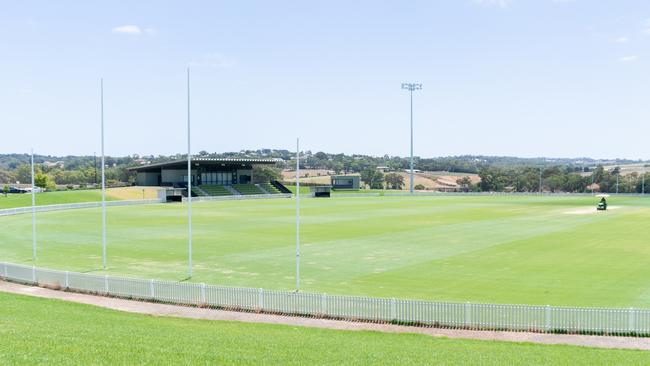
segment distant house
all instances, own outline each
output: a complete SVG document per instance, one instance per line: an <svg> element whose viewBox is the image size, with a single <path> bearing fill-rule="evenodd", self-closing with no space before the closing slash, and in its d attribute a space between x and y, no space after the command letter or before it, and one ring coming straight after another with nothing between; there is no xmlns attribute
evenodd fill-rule
<svg viewBox="0 0 650 366"><path fill-rule="evenodd" d="M49 162L47 161L43 163L43 165L49 168L56 167L62 168L63 169L65 165L63 161Z"/></svg>
<svg viewBox="0 0 650 366"><path fill-rule="evenodd" d="M596 192L600 191L600 187L599 184L595 183L592 183L585 188L590 191Z"/></svg>

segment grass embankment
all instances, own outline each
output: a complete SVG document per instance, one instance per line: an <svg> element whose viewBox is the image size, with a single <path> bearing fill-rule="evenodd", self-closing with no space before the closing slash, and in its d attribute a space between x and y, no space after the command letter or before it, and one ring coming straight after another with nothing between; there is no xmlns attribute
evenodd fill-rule
<svg viewBox="0 0 650 366"><path fill-rule="evenodd" d="M650 353L641 351L595 349L582 347L447 339L411 334L395 334L361 331L343 331L274 325L155 317L121 312L75 303L0 293L0 340L0 363L4 365L45 364L67 365L134 364L174 365L183 364L282 365L381 365L429 365L433 364L462 365L474 364L487 365L582 365L649 364Z"/></svg>

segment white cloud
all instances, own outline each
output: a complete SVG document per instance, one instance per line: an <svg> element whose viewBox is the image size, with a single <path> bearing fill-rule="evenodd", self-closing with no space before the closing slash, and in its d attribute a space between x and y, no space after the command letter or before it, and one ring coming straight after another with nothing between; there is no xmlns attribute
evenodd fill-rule
<svg viewBox="0 0 650 366"><path fill-rule="evenodd" d="M638 58L637 56L631 55L630 56L626 56L619 58L619 61L624 62L632 62L637 60Z"/></svg>
<svg viewBox="0 0 650 366"><path fill-rule="evenodd" d="M142 32L139 26L135 25L122 25L124 26L119 26L112 29L113 34L114 33L121 34L140 35Z"/></svg>
<svg viewBox="0 0 650 366"><path fill-rule="evenodd" d="M621 37L614 39L614 42L619 43L627 43L629 42L629 38L622 36L624 37Z"/></svg>

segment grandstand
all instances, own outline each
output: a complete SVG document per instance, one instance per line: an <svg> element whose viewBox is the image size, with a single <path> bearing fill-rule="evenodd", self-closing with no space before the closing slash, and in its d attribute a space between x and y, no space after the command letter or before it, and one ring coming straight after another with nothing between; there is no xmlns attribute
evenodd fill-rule
<svg viewBox="0 0 650 366"><path fill-rule="evenodd" d="M276 181L253 184L253 165L274 165L277 161L273 159L245 159L223 158L204 158L200 157L191 159L191 168L192 197L243 195L253 195L291 193L290 191L280 183ZM168 187L168 201L176 201L180 200L179 194L187 195L188 178L187 169L187 160L183 159L169 162L152 164L131 168L137 175L137 184L141 186L157 186ZM170 199L169 194L174 195L175 199Z"/></svg>

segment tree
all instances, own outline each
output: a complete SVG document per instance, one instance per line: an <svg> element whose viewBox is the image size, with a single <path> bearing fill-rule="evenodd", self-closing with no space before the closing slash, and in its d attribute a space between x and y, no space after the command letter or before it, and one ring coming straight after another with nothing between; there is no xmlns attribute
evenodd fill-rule
<svg viewBox="0 0 650 366"><path fill-rule="evenodd" d="M278 168L260 165L253 165L253 183L263 183L281 179L281 172Z"/></svg>
<svg viewBox="0 0 650 366"><path fill-rule="evenodd" d="M34 185L43 189L44 190L51 190L55 188L55 183L48 176L40 172L35 175L34 181Z"/></svg>
<svg viewBox="0 0 650 366"><path fill-rule="evenodd" d="M414 186L414 190L424 190L426 189L424 185L420 184L418 184Z"/></svg>
<svg viewBox="0 0 650 366"><path fill-rule="evenodd" d="M31 182L31 166L27 164L20 164L16 170L15 176L17 181L24 184ZM37 166L35 166L35 174L40 173L40 168Z"/></svg>
<svg viewBox="0 0 650 366"><path fill-rule="evenodd" d="M467 192L468 191L472 184L470 177L466 176L456 180L456 183L461 187L463 191Z"/></svg>
<svg viewBox="0 0 650 366"><path fill-rule="evenodd" d="M7 185L4 185L3 188L3 192L5 196L6 198L8 194L8 193L10 189L11 188Z"/></svg>
<svg viewBox="0 0 650 366"><path fill-rule="evenodd" d="M400 190L403 188L404 184L404 178L402 175L395 173L390 173L385 175L385 179L387 187L387 188L391 189Z"/></svg>
<svg viewBox="0 0 650 366"><path fill-rule="evenodd" d="M374 168L367 168L361 172L361 180L371 189L383 189L384 178L384 174L382 172L378 171Z"/></svg>

